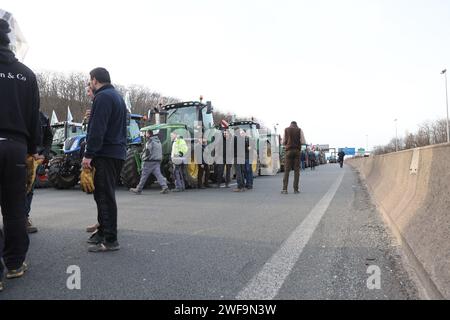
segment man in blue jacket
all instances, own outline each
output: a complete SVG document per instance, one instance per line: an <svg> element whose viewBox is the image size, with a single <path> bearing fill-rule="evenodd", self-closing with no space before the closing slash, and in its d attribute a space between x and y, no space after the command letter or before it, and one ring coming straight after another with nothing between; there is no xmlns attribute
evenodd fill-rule
<svg viewBox="0 0 450 320"><path fill-rule="evenodd" d="M115 196L115 189L126 155L127 131L127 110L124 100L111 84L109 72L103 68L96 68L90 72L90 85L95 94L93 102L87 134L86 150L82 163L83 168L95 168L94 186L95 186L94 196L97 206L99 228L87 242L93 245L89 247L89 252L102 252L119 250L119 244L117 240L117 206Z"/></svg>

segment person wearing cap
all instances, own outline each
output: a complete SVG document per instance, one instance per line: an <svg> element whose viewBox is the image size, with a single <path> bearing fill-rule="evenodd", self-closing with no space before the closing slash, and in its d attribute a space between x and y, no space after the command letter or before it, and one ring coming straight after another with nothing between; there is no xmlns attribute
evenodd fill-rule
<svg viewBox="0 0 450 320"><path fill-rule="evenodd" d="M117 206L115 194L115 188L126 157L127 137L127 107L122 97L112 84L109 72L104 68L95 68L90 73L90 85L95 95L92 106L87 132L85 153L82 162L83 172L95 172L94 179L94 200L96 201L99 227L95 233L89 238L88 243L93 245L88 248L88 252L98 252L115 251L120 249L117 237Z"/></svg>
<svg viewBox="0 0 450 320"><path fill-rule="evenodd" d="M148 130L146 133L147 142L141 156L142 160L142 171L140 181L136 188L131 188L130 191L138 195L140 195L150 175L154 175L162 189L161 194L167 194L169 191L166 180L161 173L160 167L163 156L162 151L162 145L158 136L159 131Z"/></svg>
<svg viewBox="0 0 450 320"><path fill-rule="evenodd" d="M0 18L0 99L1 103L0 112L0 170L1 208L3 219L3 230L0 228L0 292L4 287L4 264L8 270L6 274L7 279L22 277L28 267L25 261L29 246L29 239L26 226L26 190L30 189L35 171L35 161L43 158L37 154L37 147L40 143L41 139L39 116L40 103L39 98L39 91L35 74L26 66L18 61L9 47L10 41L8 34L11 30L7 21ZM29 184L28 189L25 184Z"/></svg>

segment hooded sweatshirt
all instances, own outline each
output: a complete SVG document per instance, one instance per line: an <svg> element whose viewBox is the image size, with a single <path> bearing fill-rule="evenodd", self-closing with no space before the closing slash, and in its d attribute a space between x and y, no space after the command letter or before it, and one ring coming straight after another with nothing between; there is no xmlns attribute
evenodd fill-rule
<svg viewBox="0 0 450 320"><path fill-rule="evenodd" d="M158 136L154 136L150 137L146 144L145 148L142 154L142 160L145 161L155 161L160 162L162 159L162 146Z"/></svg>
<svg viewBox="0 0 450 320"><path fill-rule="evenodd" d="M16 59L13 52L4 46L0 46L0 138L5 138L17 141L26 144L29 154L35 154L37 147L40 143L41 137L39 114L40 103L39 92L35 74L27 67Z"/></svg>

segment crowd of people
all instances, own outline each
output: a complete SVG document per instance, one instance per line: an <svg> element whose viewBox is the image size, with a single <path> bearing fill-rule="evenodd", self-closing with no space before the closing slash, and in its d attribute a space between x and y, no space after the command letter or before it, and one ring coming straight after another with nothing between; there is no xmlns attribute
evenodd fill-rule
<svg viewBox="0 0 450 320"><path fill-rule="evenodd" d="M207 145L207 140L203 138L196 141L193 148L199 148L198 153L199 157L196 162L197 168L197 181L196 188L200 189L204 189L212 187L221 188L223 183L226 188L230 188L231 174L233 166L236 174L237 186L233 191L236 192L242 192L253 189L253 169L250 159L250 155L254 148L250 142L252 138L247 133L244 129L234 128L234 138L231 134L229 128L224 128L221 132L221 139L216 143L222 143L221 152L214 164L214 177L212 177L209 164L205 156L205 149ZM151 174L155 177L157 182L162 188L161 193L164 194L171 192L185 192L187 183L187 166L188 162L187 155L189 148L182 136L178 135L175 131L171 133L171 140L172 144L170 161L175 188L169 190L167 177L164 177L161 171L161 163L163 159L162 145L158 135L160 130L149 130L145 133L146 139L146 143L141 155L142 164L140 182L135 188L131 188L130 191L140 196ZM243 145L245 152L238 153L239 144ZM210 180L216 181L214 186L210 185Z"/></svg>

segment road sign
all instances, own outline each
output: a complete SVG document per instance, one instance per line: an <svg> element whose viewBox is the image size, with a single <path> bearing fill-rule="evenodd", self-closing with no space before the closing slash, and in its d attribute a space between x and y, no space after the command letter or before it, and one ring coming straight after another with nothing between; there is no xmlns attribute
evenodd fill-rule
<svg viewBox="0 0 450 320"><path fill-rule="evenodd" d="M356 151L355 148L349 148L345 147L347 148L340 148L339 147L338 152L342 151L348 156L355 155Z"/></svg>
<svg viewBox="0 0 450 320"><path fill-rule="evenodd" d="M360 155L364 155L365 153L365 149L363 148L359 148L358 151L359 156Z"/></svg>

